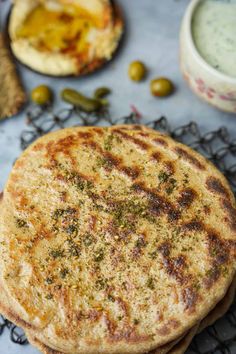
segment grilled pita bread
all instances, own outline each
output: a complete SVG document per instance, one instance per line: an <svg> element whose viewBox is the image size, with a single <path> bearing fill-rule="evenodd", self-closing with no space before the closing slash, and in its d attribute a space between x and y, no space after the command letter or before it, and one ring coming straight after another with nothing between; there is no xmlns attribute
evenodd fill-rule
<svg viewBox="0 0 236 354"><path fill-rule="evenodd" d="M226 313L231 305L233 301L235 296L236 282L236 278L235 278L228 291L226 295L216 307L207 316L201 323L192 328L192 330L181 339L175 341L165 345L164 347L154 350L149 354L183 354L188 347L191 341L195 334L200 332L210 325L211 325ZM45 354L58 354L59 352L52 349L37 340L37 336L33 333L26 331L27 337L31 344L35 346ZM17 321L15 315L9 310L9 302L6 296L4 296L4 291L1 287L0 298L0 311L6 315L13 322ZM18 321L18 325L22 326L22 323ZM6 306L8 306L8 308L6 311Z"/></svg>
<svg viewBox="0 0 236 354"><path fill-rule="evenodd" d="M165 345L164 347L154 350L149 354L184 354L196 334L199 333L209 326L213 324L227 312L232 304L235 297L236 283L236 279L235 277L226 295L214 309L209 313L205 319L203 319L201 323L193 327L183 338ZM27 333L27 336L31 344L36 346L37 348L41 350L43 354L62 354L54 351L41 343L34 337Z"/></svg>
<svg viewBox="0 0 236 354"><path fill-rule="evenodd" d="M235 200L226 180L214 166L194 151L153 130L140 126L117 126L108 128L71 128L49 134L40 139L24 152L15 165L4 191L3 208L0 218L2 284L18 317L26 323L25 328L32 333L37 333L37 339L53 350L65 353L144 353L161 347L181 337L199 323L224 297L235 275L236 224Z"/></svg>

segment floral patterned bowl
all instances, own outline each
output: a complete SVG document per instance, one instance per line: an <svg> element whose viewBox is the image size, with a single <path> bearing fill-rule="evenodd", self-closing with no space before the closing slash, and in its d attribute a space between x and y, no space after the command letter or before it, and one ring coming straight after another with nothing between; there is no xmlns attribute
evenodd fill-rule
<svg viewBox="0 0 236 354"><path fill-rule="evenodd" d="M180 62L183 75L191 88L196 94L207 102L224 111L236 113L236 78L225 75L209 65L200 55L195 46L192 34L192 20L194 12L198 4L202 0L192 0L187 9L182 24L180 38Z"/></svg>

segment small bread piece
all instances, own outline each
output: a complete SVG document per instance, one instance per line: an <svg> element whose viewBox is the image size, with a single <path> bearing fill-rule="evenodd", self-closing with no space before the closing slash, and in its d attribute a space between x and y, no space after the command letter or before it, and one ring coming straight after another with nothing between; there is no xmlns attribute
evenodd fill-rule
<svg viewBox="0 0 236 354"><path fill-rule="evenodd" d="M7 47L5 42L4 35L0 32L0 84L1 82L0 89L0 119L2 119L13 116L13 115L17 114L26 100L26 96L24 90L17 74L15 66L12 60L11 55Z"/></svg>

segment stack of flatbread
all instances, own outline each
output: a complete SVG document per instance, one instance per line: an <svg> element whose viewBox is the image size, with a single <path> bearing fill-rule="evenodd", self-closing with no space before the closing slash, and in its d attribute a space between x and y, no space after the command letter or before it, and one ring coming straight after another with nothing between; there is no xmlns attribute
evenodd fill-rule
<svg viewBox="0 0 236 354"><path fill-rule="evenodd" d="M234 197L226 180L213 165L191 149L158 132L142 126L128 126L71 128L48 134L38 140L25 151L15 164L1 198L0 229L0 311L9 319L24 329L30 342L46 354L93 354L130 353L181 354L185 352L193 336L225 313L232 302L235 294L236 242L236 209Z"/></svg>

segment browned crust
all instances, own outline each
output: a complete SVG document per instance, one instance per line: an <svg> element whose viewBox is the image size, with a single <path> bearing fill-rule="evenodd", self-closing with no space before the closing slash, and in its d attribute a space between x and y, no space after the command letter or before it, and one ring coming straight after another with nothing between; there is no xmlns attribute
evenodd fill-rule
<svg viewBox="0 0 236 354"><path fill-rule="evenodd" d="M63 353L52 349L41 342L34 336L30 333L27 333L26 331L27 337L28 339L31 344L41 350L43 354L65 354ZM175 347L176 343L178 343L181 339L180 337L179 339L175 341L165 345L150 352L147 354L168 354L170 349L174 347ZM192 333L192 332L193 331L189 332Z"/></svg>
<svg viewBox="0 0 236 354"><path fill-rule="evenodd" d="M173 354L183 354L188 347L196 333L200 333L202 331L207 327L213 324L228 311L234 299L236 290L236 277L232 283L226 295L206 317L202 322L191 329L184 337L179 339L164 346L156 349L148 353L151 354L166 354L164 353ZM52 349L38 340L31 332L26 331L27 337L30 343L42 351L43 354L63 354L62 352L56 351Z"/></svg>
<svg viewBox="0 0 236 354"><path fill-rule="evenodd" d="M185 188L185 189L181 191L180 196L178 199L178 203L181 208L189 208L190 206L197 197L197 192L192 188Z"/></svg>
<svg viewBox="0 0 236 354"><path fill-rule="evenodd" d="M57 351L44 344L37 339L37 337L28 332L28 333L26 332L27 337L30 343L31 344L37 348L44 354L64 354L64 353Z"/></svg>
<svg viewBox="0 0 236 354"><path fill-rule="evenodd" d="M156 145L160 145L164 147L168 147L168 143L162 138L156 138L152 140Z"/></svg>
<svg viewBox="0 0 236 354"><path fill-rule="evenodd" d="M228 290L227 294L225 296L216 306L207 316L206 318L202 320L198 329L198 333L202 332L203 330L209 326L213 325L216 321L222 317L227 313L234 301L236 293L236 276Z"/></svg>
<svg viewBox="0 0 236 354"><path fill-rule="evenodd" d="M125 140L131 141L133 143L139 148L142 150L147 151L151 146L142 140L135 137L131 136L123 131L123 130L118 128L114 128L113 131L113 133L115 133L119 135Z"/></svg>
<svg viewBox="0 0 236 354"><path fill-rule="evenodd" d="M206 183L208 190L214 193L227 198L227 199L229 198L229 194L228 191L223 185L220 179L218 179L214 177L211 176L207 178Z"/></svg>
<svg viewBox="0 0 236 354"><path fill-rule="evenodd" d="M20 318L12 309L9 309L8 304L6 304L1 301L0 302L0 310L3 315L9 320L18 326L23 328L25 330L37 330L37 327L36 327ZM0 290L2 293L6 293L5 292L1 284L0 285ZM1 295L0 298L1 300Z"/></svg>
<svg viewBox="0 0 236 354"><path fill-rule="evenodd" d="M9 51L6 45L4 36L0 32L0 84L1 82L0 89L0 119L7 118L17 114L26 100L26 96L19 78L17 74L15 65L14 64Z"/></svg>
<svg viewBox="0 0 236 354"><path fill-rule="evenodd" d="M226 212L228 216L227 220L226 220L229 224L231 229L234 231L236 231L236 208L232 206L232 203L227 199L222 199L222 206L223 208Z"/></svg>
<svg viewBox="0 0 236 354"><path fill-rule="evenodd" d="M174 150L181 158L186 160L190 163L196 168L199 170L205 170L205 166L200 162L198 158L197 158L191 153L185 149L181 147L175 147Z"/></svg>

